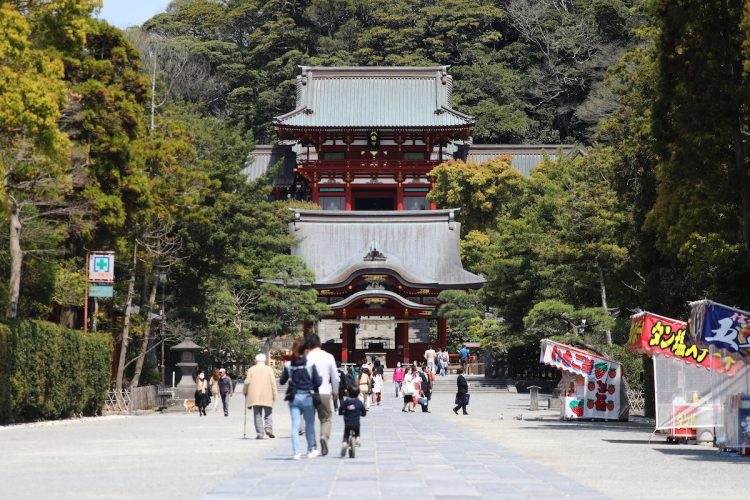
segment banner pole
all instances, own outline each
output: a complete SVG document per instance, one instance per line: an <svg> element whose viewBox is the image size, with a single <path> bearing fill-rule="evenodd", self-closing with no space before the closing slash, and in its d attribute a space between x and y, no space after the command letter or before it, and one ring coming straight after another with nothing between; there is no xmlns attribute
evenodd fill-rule
<svg viewBox="0 0 750 500"><path fill-rule="evenodd" d="M89 279L89 263L90 255L87 251L86 257L85 268L85 281L84 304L84 334L87 334L88 330L88 305L89 299L88 295Z"/></svg>

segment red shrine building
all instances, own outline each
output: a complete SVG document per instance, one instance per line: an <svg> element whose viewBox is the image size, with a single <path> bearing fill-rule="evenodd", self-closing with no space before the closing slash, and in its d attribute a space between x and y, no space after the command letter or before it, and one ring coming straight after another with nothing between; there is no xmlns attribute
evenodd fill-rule
<svg viewBox="0 0 750 500"><path fill-rule="evenodd" d="M446 320L437 316L440 292L447 289L478 289L485 279L463 269L459 254L460 230L455 208L437 206L425 198L432 186L427 174L441 162L453 159L482 162L496 156L510 156L511 164L526 174L546 155L568 154L573 148L561 146L472 145L471 134L476 119L452 108L452 79L446 66L428 67L302 67L297 80L295 109L272 120L279 140L277 145L257 146L250 154L244 172L251 181L266 173L271 166L277 167L274 183L275 198L308 200L318 204L322 210L296 210L291 230L297 241L292 253L303 259L314 274L319 300L327 303L333 312L317 326L325 348L344 363L377 357L390 366L420 358L428 346L447 347Z"/></svg>

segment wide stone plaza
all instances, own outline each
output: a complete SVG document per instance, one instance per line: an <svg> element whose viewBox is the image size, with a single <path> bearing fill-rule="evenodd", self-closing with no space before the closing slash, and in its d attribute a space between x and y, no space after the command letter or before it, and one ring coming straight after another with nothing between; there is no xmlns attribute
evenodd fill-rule
<svg viewBox="0 0 750 500"><path fill-rule="evenodd" d="M750 483L750 459L725 455L710 446L667 444L664 436L653 436L647 422L613 423L560 422L552 411L528 411L528 394L474 393L467 417L451 413L452 394L436 392L431 403L432 414L403 414L388 382L383 405L372 409L362 423L363 443L355 459L339 457L339 437L344 427L339 417L335 418L329 456L292 461L289 438L290 418L284 403L278 401L274 409L276 439L256 440L250 417L247 429L248 439L244 439L241 385L232 399L230 416L171 413L121 417L108 417L4 427L0 431L4 459L0 474L3 498L350 498L354 497L387 498L406 496L413 498L746 498Z"/></svg>

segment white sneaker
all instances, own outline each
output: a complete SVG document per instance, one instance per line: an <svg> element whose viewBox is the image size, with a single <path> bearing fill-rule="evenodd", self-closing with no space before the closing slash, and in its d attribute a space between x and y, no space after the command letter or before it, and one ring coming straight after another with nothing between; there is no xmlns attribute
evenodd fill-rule
<svg viewBox="0 0 750 500"><path fill-rule="evenodd" d="M315 449L313 450L307 454L307 458L310 459L317 457L321 454L320 453L317 449Z"/></svg>
<svg viewBox="0 0 750 500"><path fill-rule="evenodd" d="M297 453L298 454L294 454L292 458L294 460L300 460L301 458L301 454Z"/></svg>

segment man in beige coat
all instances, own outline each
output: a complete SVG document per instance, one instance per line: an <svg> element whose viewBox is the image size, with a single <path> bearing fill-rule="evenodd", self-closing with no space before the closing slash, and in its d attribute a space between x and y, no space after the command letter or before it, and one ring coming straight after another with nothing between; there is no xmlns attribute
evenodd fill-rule
<svg viewBox="0 0 750 500"><path fill-rule="evenodd" d="M277 388L275 375L273 369L266 364L266 356L263 354L258 354L255 359L256 364L247 371L246 378L244 382L243 392L246 398L246 404L253 409L254 420L256 432L256 439L264 439L264 433L271 438L275 437L272 427L272 408L277 396Z"/></svg>

